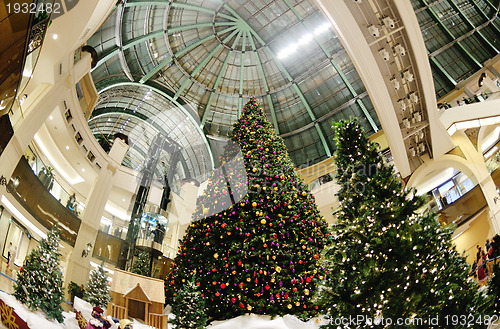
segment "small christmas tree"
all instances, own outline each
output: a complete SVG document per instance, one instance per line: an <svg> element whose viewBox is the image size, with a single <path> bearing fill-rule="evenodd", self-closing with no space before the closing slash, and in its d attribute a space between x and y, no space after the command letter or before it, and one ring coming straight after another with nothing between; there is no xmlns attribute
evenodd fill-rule
<svg viewBox="0 0 500 329"><path fill-rule="evenodd" d="M222 167L214 172L203 195L199 197L196 211L183 239L171 273L167 281L167 301L196 273L196 282L205 298L207 315L214 320L232 318L245 313L265 314L273 316L290 314L305 318L318 314L318 306L314 304L313 296L325 273L319 262L319 256L327 241L327 225L317 208L313 196L298 174L288 154L283 139L277 135L253 96L245 106L241 118L235 123L231 140L221 159Z"/></svg>
<svg viewBox="0 0 500 329"><path fill-rule="evenodd" d="M83 299L88 302L93 306L97 306L102 308L106 308L108 303L111 301L110 288L108 282L108 277L103 267L104 261L100 266L94 270L91 271L90 276L85 287L84 295Z"/></svg>
<svg viewBox="0 0 500 329"><path fill-rule="evenodd" d="M137 274L145 276L150 276L150 254L146 252L140 250L135 261L134 262L130 271Z"/></svg>
<svg viewBox="0 0 500 329"><path fill-rule="evenodd" d="M49 319L55 319L59 322L63 322L62 307L62 303L64 300L62 273L60 266L58 247L60 241L58 229L56 225L53 229L48 232L47 237L41 240L39 246L31 252L25 260L22 269L18 274L17 281L14 285L14 295L16 299L25 304L32 310L40 309L44 311Z"/></svg>
<svg viewBox="0 0 500 329"><path fill-rule="evenodd" d="M338 223L333 226L332 245L324 253L329 274L322 290L320 301L321 308L328 311L327 317L332 320L340 318L358 317L367 320L356 324L358 328L372 328L370 320L395 319L401 318L423 320L423 326L432 327L429 320L439 317L439 327L444 327L445 316L459 315L480 315L477 306L484 303L475 283L468 280L469 267L462 256L458 254L451 241L452 228L440 226L434 214L417 214L417 210L425 203L424 198L415 196L413 189L403 190L401 180L394 175L393 168L386 164L374 144L369 141L357 120L340 122L336 127L337 154L336 159L338 184L342 187L338 193L339 202ZM334 320L324 328L338 328Z"/></svg>
<svg viewBox="0 0 500 329"><path fill-rule="evenodd" d="M175 314L175 319L171 322L179 329L204 329L207 323L207 316L205 312L205 302L200 291L194 281L195 280L191 280L179 290L172 304L172 313Z"/></svg>

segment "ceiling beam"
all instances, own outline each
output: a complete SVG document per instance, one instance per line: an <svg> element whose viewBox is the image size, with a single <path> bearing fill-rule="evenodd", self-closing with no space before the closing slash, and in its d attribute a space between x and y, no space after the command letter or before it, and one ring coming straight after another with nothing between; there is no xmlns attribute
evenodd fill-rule
<svg viewBox="0 0 500 329"><path fill-rule="evenodd" d="M223 7L227 9L232 15L239 19L239 23L249 32L264 46L264 50L266 50L273 59L282 73L292 84L300 99L307 111L312 121L316 120L315 116L312 110L299 87L298 86L284 66L281 63L277 57L274 53L264 41L248 23L234 10L228 5L224 3ZM315 124L316 129L323 146L328 157L330 157L332 154L325 137L323 132L321 128L318 124Z"/></svg>
<svg viewBox="0 0 500 329"><path fill-rule="evenodd" d="M334 61L332 55L318 38L314 37L314 33L311 33L311 28L306 24L304 19L288 0L283 0L285 3L294 14L308 32L312 34L315 41L329 60L331 64L353 97L356 98L356 103L360 108L374 131L376 133L379 129L375 121L370 114L364 103L359 98L357 93L345 74L338 64Z"/></svg>
<svg viewBox="0 0 500 329"><path fill-rule="evenodd" d="M182 49L178 51L172 56L170 55L168 56L154 68L141 78L139 82L144 83L150 79L167 65L172 62L174 57L179 57L187 52L212 39L215 38L215 34L211 34L206 37L197 41L189 46ZM220 31L220 35L226 33L237 28L236 26L232 26L224 30Z"/></svg>
<svg viewBox="0 0 500 329"><path fill-rule="evenodd" d="M270 95L270 91L264 71L262 63L258 53L257 52L255 43L253 39L250 34L249 38L250 42L254 55L256 61L258 65L259 71L259 73L263 82L266 93L266 96L270 110L273 124L276 132L279 136L280 132L274 106L272 99Z"/></svg>
<svg viewBox="0 0 500 329"><path fill-rule="evenodd" d="M171 34L182 31L190 29L194 29L201 28L209 26L216 26L235 25L231 22L216 22L214 23L202 23L183 25L171 28L166 31L162 30L153 32L130 40L122 44L121 48L118 46L112 49L102 56L95 67L91 70L93 70L111 58L115 56L121 51L123 51L136 45L154 38L162 36L166 34Z"/></svg>
<svg viewBox="0 0 500 329"><path fill-rule="evenodd" d="M145 86L146 85L136 82L119 82L115 83L112 83L104 87L97 92L100 94L105 91L115 87L125 86L146 87L151 89L160 95L173 102L195 126L198 127L198 131L203 140L204 143L208 151L210 156L211 166L212 170L214 167L214 161L212 152L202 128L197 121L198 118L194 118L190 113L178 100L174 100L172 96L157 88L149 85Z"/></svg>
<svg viewBox="0 0 500 329"><path fill-rule="evenodd" d="M433 19L440 27L448 37L451 41L455 41L456 39L452 32L447 28L443 22L432 8L432 6L428 6L429 5L427 1L428 0L420 0L420 2L424 5L429 7L426 8L430 15ZM463 46L461 42L456 42L456 43L463 54L465 54L467 58L471 61L476 68L480 69L483 67L481 63Z"/></svg>
<svg viewBox="0 0 500 329"><path fill-rule="evenodd" d="M213 100L213 98L221 80L221 79L225 72L228 62L230 58L233 53L233 50L230 50L226 56L224 60L223 64L220 70L219 71L213 86L213 91L210 91L210 95L202 114L201 123L200 127L203 127L205 124L207 115L211 107ZM241 37L242 33L243 32L239 31L237 36L233 42L233 43L231 48L234 49L238 42ZM238 117L240 116L240 112L238 112Z"/></svg>
<svg viewBox="0 0 500 329"><path fill-rule="evenodd" d="M450 0L449 3L453 9L454 9L470 28L478 34L484 43L490 47L494 52L498 54L499 52L493 44L484 35L479 28L475 26L473 22L469 19L461 9L454 1L455 0Z"/></svg>
<svg viewBox="0 0 500 329"><path fill-rule="evenodd" d="M223 47L221 43L219 43L207 56L203 59L191 73L190 75L184 82L175 94L174 99L177 99L191 81L191 79L195 77L198 72L202 69L215 54ZM238 30L235 30L226 37L223 41L223 43L226 43L238 33Z"/></svg>

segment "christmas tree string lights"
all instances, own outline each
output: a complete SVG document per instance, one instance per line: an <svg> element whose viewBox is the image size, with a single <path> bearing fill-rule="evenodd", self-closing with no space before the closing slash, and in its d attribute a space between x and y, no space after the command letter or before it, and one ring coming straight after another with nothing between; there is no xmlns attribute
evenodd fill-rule
<svg viewBox="0 0 500 329"><path fill-rule="evenodd" d="M241 118L235 123L231 140L220 160L225 170L216 170L210 179L206 189L199 199L196 211L183 239L171 273L167 279L167 303L195 275L197 285L205 300L207 315L212 319L227 319L246 313L277 315L294 314L304 318L318 314L318 307L314 304L313 295L319 282L325 278L325 272L319 263L319 256L327 242L327 227L315 204L314 198L299 177L289 156L283 141L275 132L253 96L244 107Z"/></svg>
<svg viewBox="0 0 500 329"><path fill-rule="evenodd" d="M60 238L58 227L54 226L47 234L47 237L41 240L37 248L32 251L26 258L22 268L17 277L17 281L14 285L14 297L34 311L38 309L44 311L49 319L54 319L61 323L64 319L62 313L62 303L64 300L62 273L60 266L60 254L58 250Z"/></svg>
<svg viewBox="0 0 500 329"><path fill-rule="evenodd" d="M485 302L478 292L477 285L468 279L469 267L451 242L452 227L441 227L433 213L418 214L417 210L425 203L424 198L415 196L412 189L404 190L400 179L395 176L393 168L385 163L376 146L369 141L357 119L335 123L337 149L336 153L337 181L341 188L337 195L339 199L338 222L332 226L332 244L323 252L324 264L329 274L329 279L324 281L319 300L322 309L328 312L327 319L332 320L322 328L337 328L334 319L352 316L373 319L407 319L418 318L422 320L422 326L439 328L446 327L444 316L460 315L477 317L483 314L479 307ZM432 326L429 320L440 316L440 326ZM368 321L357 325L361 328L371 328L375 326Z"/></svg>

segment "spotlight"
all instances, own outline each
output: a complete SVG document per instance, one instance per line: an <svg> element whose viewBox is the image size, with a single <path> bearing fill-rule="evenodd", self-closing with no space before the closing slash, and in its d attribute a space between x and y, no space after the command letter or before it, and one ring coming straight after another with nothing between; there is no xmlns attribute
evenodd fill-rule
<svg viewBox="0 0 500 329"><path fill-rule="evenodd" d="M397 77L394 77L390 79L390 81L392 84L395 90L399 90L400 88L400 82L395 78Z"/></svg>
<svg viewBox="0 0 500 329"><path fill-rule="evenodd" d="M418 103L418 99L419 101L417 94L414 92L410 92L407 97L410 101L411 102L415 104Z"/></svg>
<svg viewBox="0 0 500 329"><path fill-rule="evenodd" d="M405 56L406 52L405 48L401 45L399 43L397 44L393 47L394 51L395 56L396 55L398 54L402 56Z"/></svg>
<svg viewBox="0 0 500 329"><path fill-rule="evenodd" d="M396 102L398 102L399 106L402 111L405 111L407 107L407 105L404 99L400 99Z"/></svg>
<svg viewBox="0 0 500 329"><path fill-rule="evenodd" d="M412 82L414 79L414 77L412 73L407 69L402 72L403 78L404 80L408 82Z"/></svg>
<svg viewBox="0 0 500 329"><path fill-rule="evenodd" d="M394 28L395 27L395 23L393 19L389 17L385 17L381 20L383 20L384 25L390 27L390 28Z"/></svg>
<svg viewBox="0 0 500 329"><path fill-rule="evenodd" d="M378 27L374 25L370 25L369 27L368 25L368 30L372 36L377 37L379 37L380 33L380 31Z"/></svg>
<svg viewBox="0 0 500 329"><path fill-rule="evenodd" d="M378 50L379 53L384 60L387 61L390 59L390 55L388 51L386 49L382 48Z"/></svg>

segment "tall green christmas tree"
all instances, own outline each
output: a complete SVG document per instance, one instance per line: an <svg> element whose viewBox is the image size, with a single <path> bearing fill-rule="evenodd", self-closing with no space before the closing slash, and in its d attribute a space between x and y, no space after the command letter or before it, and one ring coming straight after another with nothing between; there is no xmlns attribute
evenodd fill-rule
<svg viewBox="0 0 500 329"><path fill-rule="evenodd" d="M183 286L179 291L172 304L172 313L175 314L175 318L171 323L180 329L204 329L206 326L208 318L205 312L205 301L193 279L184 284Z"/></svg>
<svg viewBox="0 0 500 329"><path fill-rule="evenodd" d="M100 266L94 270L91 271L89 278L86 284L83 299L88 302L93 306L97 306L102 308L106 308L108 303L111 301L110 291L110 287L108 283L108 276L104 270L104 261Z"/></svg>
<svg viewBox="0 0 500 329"><path fill-rule="evenodd" d="M144 251L139 251L139 252L130 270L133 273L145 276L150 276L150 254Z"/></svg>
<svg viewBox="0 0 500 329"><path fill-rule="evenodd" d="M253 96L244 107L241 118L235 123L230 143L221 159L222 167L215 171L198 203L193 219L183 239L171 273L167 280L167 298L175 294L194 275L206 301L207 313L211 319L227 319L246 313L277 315L293 314L305 317L316 315L318 307L313 303L312 295L325 274L319 263L319 256L325 245L328 233L326 223L318 211L312 195L299 177L287 152L283 141L275 132Z"/></svg>
<svg viewBox="0 0 500 329"><path fill-rule="evenodd" d="M352 317L361 319L358 328L369 328L374 326L369 321L395 321L399 318L416 320L409 327L418 327L417 322L422 320L425 327L443 328L452 324L451 315L466 316L479 316L477 307L481 300L476 284L468 280L469 266L451 243L452 228L440 226L434 214L417 214L417 210L425 203L424 198L415 196L413 190L404 190L400 179L395 176L392 166L385 163L376 146L369 141L356 119L335 124L337 148L336 154L337 180L341 188L338 194L339 201L338 222L332 229L332 245L324 251L325 260L328 276L321 291L320 304L322 309L327 310L330 323L324 328L338 328L335 319ZM439 325L428 322L439 316ZM457 328L462 323L456 322Z"/></svg>
<svg viewBox="0 0 500 329"><path fill-rule="evenodd" d="M39 246L30 253L25 260L22 269L18 274L17 281L14 285L14 295L16 299L25 304L32 310L40 309L44 311L49 319L55 319L59 322L63 322L62 307L62 303L64 300L62 273L59 260L60 254L58 250L60 238L57 226L56 226L48 232L47 237L41 240Z"/></svg>

